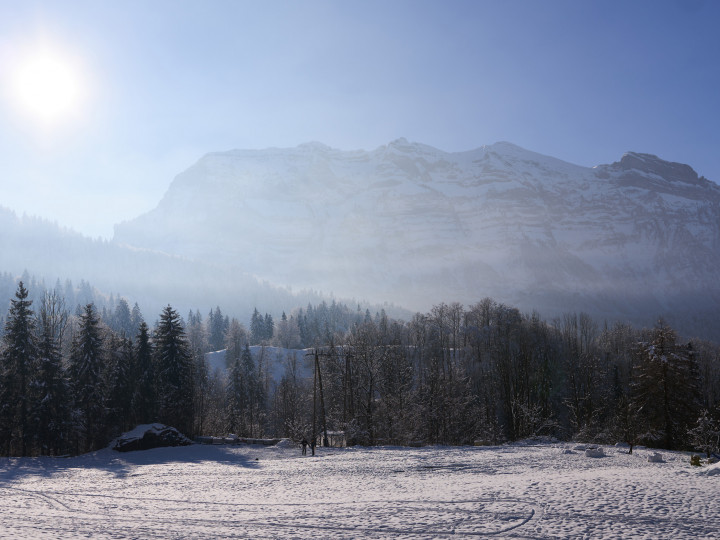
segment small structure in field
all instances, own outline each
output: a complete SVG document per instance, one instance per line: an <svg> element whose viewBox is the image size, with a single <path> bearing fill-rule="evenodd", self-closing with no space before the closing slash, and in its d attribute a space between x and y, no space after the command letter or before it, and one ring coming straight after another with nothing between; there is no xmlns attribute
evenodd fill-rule
<svg viewBox="0 0 720 540"><path fill-rule="evenodd" d="M346 436L344 431L327 431L328 446L338 448L347 446L347 441Z"/></svg>

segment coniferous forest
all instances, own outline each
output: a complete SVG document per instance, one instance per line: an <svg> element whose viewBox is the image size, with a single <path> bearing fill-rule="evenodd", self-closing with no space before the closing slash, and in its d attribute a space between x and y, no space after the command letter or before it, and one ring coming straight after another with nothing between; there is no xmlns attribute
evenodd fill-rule
<svg viewBox="0 0 720 540"><path fill-rule="evenodd" d="M549 322L488 298L472 305L440 304L405 321L390 318L382 309L374 312L336 302L311 305L277 317L254 308L247 325L215 308L205 315L193 310L185 318L169 305L149 325L138 307L121 298L99 309L94 302L69 304L60 286L33 297L21 280L5 314L0 345L0 439L3 455L19 456L76 454L98 449L135 425L156 422L173 426L189 437L232 433L242 437L320 437L327 431L343 431L349 444L494 444L533 437L552 437L590 442L640 444L671 449L717 451L720 428L720 346L706 341L682 339L663 321L648 329L594 320L586 314L570 313ZM205 353L225 349L225 370L211 370ZM269 349L281 356L279 373L270 366Z"/></svg>

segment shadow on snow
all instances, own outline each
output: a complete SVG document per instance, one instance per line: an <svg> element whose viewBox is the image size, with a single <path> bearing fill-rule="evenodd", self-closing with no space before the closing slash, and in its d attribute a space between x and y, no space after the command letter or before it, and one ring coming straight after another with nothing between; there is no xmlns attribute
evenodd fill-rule
<svg viewBox="0 0 720 540"><path fill-rule="evenodd" d="M137 467L170 463L199 464L210 461L232 467L258 469L262 466L258 460L227 446L213 446L193 444L188 446L158 448L146 450L121 453L107 448L73 457L14 457L0 458L0 486L28 477L51 478L72 469L99 469L121 478L131 474Z"/></svg>

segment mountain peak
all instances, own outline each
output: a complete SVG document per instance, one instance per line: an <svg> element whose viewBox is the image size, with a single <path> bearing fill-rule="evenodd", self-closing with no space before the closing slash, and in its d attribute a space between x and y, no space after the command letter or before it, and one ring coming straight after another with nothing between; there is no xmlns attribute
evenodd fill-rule
<svg viewBox="0 0 720 540"><path fill-rule="evenodd" d="M487 147L496 151L500 151L511 152L515 153L520 152L529 152L529 151L513 143L506 141L499 141Z"/></svg>
<svg viewBox="0 0 720 540"><path fill-rule="evenodd" d="M389 145L396 146L409 146L410 144L408 140L404 137L400 137L390 142Z"/></svg>
<svg viewBox="0 0 720 540"><path fill-rule="evenodd" d="M334 150L333 148L323 143L316 141L312 141L303 143L298 146L299 149L314 151L326 152Z"/></svg>
<svg viewBox="0 0 720 540"><path fill-rule="evenodd" d="M679 182L687 184L696 185L702 184L704 179L701 179L693 168L685 164L674 162L666 161L652 154L633 152L626 152L619 162L613 163L612 167L617 170L626 171L633 171L633 170L656 175L670 182Z"/></svg>

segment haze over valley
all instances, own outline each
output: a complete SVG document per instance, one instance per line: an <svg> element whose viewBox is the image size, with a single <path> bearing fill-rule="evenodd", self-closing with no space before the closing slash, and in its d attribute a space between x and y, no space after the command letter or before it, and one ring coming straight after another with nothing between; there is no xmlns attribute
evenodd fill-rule
<svg viewBox="0 0 720 540"><path fill-rule="evenodd" d="M208 8L165 1L104 6L77 0L20 5L0 0L0 7L13 16L0 17L0 221L0 270L16 281L26 272L52 288L56 281L95 286L99 298L124 297L150 314L170 303L183 313L220 307L246 321L255 307L278 316L310 303L336 300L373 313L381 309L405 320L440 303L471 305L487 296L551 320L569 312L586 312L599 319L651 327L661 315L687 336L717 337L718 189L720 170L716 124L719 47L712 24L719 8L703 1L586 5L558 0L549 6L527 2L454 2L452 10L438 1L348 4L325 1L240 3L213 0Z"/></svg>
<svg viewBox="0 0 720 540"><path fill-rule="evenodd" d="M237 316L248 317L255 305L278 315L321 299L385 307L404 319L444 301L472 305L486 296L549 319L571 312L586 312L602 321L629 321L639 326L651 326L661 316L687 335L716 338L720 289L715 275L720 262L720 188L687 165L669 162L650 154L628 152L613 163L588 169L503 142L451 154L420 143L399 139L370 151L340 151L316 142L295 147L210 153L176 177L154 210L117 225L112 241L92 240L39 219L19 218L5 209L0 234L6 249L3 270L18 276L25 270L53 284L56 279L86 280L107 294L124 295L153 313L169 302L184 311L221 305Z"/></svg>
<svg viewBox="0 0 720 540"><path fill-rule="evenodd" d="M650 325L661 315L696 333L714 332L713 323L702 329L697 322L717 310L720 289L715 276L720 260L720 186L696 174L690 166L665 161L653 155L630 152L610 164L587 169L504 142L452 154L401 138L371 151L342 152L316 142L289 149L245 150L209 154L176 178L155 210L117 226L113 242L237 268L279 285L330 292L341 298L361 298L377 303L387 301L420 312L442 301L472 304L486 296L552 317L570 311L585 311L609 320L626 319Z"/></svg>

